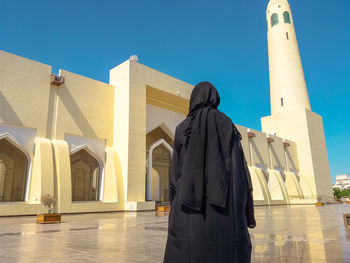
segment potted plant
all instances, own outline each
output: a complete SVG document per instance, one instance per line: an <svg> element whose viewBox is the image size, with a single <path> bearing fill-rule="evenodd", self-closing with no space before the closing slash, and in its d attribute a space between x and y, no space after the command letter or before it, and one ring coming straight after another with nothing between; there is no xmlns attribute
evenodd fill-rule
<svg viewBox="0 0 350 263"><path fill-rule="evenodd" d="M321 198L317 198L317 203L314 204L317 206L324 206L324 202L321 201Z"/></svg>
<svg viewBox="0 0 350 263"><path fill-rule="evenodd" d="M56 203L57 203L55 198L49 194L46 194L41 197L41 203L48 208L48 213L44 214L38 214L37 217L37 223L45 224L48 223L61 223L61 214L55 213L54 214L54 210Z"/></svg>
<svg viewBox="0 0 350 263"><path fill-rule="evenodd" d="M157 212L169 212L171 207L170 206L169 202L166 202L162 201L157 207Z"/></svg>

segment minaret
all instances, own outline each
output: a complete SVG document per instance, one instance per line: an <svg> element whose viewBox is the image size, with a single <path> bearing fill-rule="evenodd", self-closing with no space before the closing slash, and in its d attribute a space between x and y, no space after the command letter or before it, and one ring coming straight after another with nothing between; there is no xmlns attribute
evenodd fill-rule
<svg viewBox="0 0 350 263"><path fill-rule="evenodd" d="M292 110L296 108L306 108L311 110L307 89L296 36L290 5L287 0L271 0L268 5L266 13L268 29L268 43L269 65L270 85L271 107L271 114Z"/></svg>
<svg viewBox="0 0 350 263"><path fill-rule="evenodd" d="M271 116L265 117L261 119L262 129L265 133L271 133L288 140L295 141L297 148L298 162L297 167L297 171L292 171L305 178L313 192L308 198L313 198L318 201L329 202L334 201L331 182L329 165L325 138L322 117L311 110L304 74L295 32L291 9L287 0L270 0L266 13L267 17L269 66L270 84L271 110ZM288 146L285 150L285 155L288 156Z"/></svg>

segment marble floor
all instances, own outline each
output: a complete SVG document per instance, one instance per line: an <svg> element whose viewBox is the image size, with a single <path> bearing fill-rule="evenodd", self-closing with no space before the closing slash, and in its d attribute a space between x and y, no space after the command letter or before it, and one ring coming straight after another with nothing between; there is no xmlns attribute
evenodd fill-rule
<svg viewBox="0 0 350 263"><path fill-rule="evenodd" d="M117 213L83 214L75 215L63 215L61 224L42 225L35 223L35 217L0 217L0 262L84 262L111 262L142 263L162 262L167 232L167 213L159 214L155 212L119 212ZM252 262L313 262L318 263L329 262L333 263L342 262L350 262L350 231L344 230L343 213L350 213L350 205L338 204L321 207L309 206L292 206L256 207L257 227L251 231L251 235L253 246L253 255Z"/></svg>

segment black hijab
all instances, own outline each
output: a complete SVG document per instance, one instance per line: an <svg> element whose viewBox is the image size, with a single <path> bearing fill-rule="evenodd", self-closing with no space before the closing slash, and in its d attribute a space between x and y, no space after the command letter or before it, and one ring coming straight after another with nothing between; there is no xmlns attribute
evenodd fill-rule
<svg viewBox="0 0 350 263"><path fill-rule="evenodd" d="M198 211L202 210L204 200L206 199L213 205L221 207L225 207L226 203L229 178L229 174L231 170L231 153L236 133L231 120L217 109L220 103L220 97L215 87L210 82L201 82L193 89L190 101L189 113L185 122L184 134L186 138L187 151L184 157L184 164L182 170L182 188L178 197L181 204Z"/></svg>

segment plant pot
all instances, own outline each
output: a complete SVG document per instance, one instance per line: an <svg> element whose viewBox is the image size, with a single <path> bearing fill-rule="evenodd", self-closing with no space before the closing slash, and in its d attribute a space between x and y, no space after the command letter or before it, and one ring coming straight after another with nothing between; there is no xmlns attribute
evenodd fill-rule
<svg viewBox="0 0 350 263"><path fill-rule="evenodd" d="M317 206L324 206L324 203L322 202L318 202L314 204Z"/></svg>
<svg viewBox="0 0 350 263"><path fill-rule="evenodd" d="M342 204L344 202L341 200L337 200L338 203Z"/></svg>
<svg viewBox="0 0 350 263"><path fill-rule="evenodd" d="M350 204L350 201L346 201L346 204Z"/></svg>
<svg viewBox="0 0 350 263"><path fill-rule="evenodd" d="M158 212L169 212L170 210L170 206L158 206L157 209Z"/></svg>
<svg viewBox="0 0 350 263"><path fill-rule="evenodd" d="M61 214L38 214L37 217L37 223L44 224L57 223L61 223Z"/></svg>

